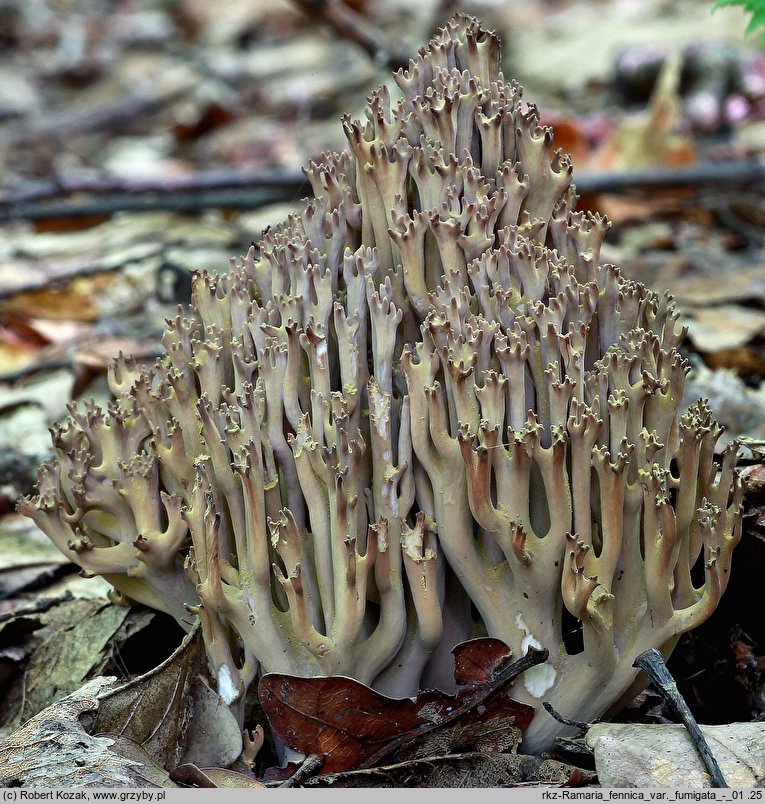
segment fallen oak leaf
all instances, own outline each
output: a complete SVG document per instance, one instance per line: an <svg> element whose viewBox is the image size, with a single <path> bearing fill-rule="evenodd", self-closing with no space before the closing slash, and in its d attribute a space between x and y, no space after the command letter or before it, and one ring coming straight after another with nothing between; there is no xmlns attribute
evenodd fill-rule
<svg viewBox="0 0 765 804"><path fill-rule="evenodd" d="M182 758L193 702L191 691L193 680L203 674L206 660L199 628L194 628L172 654L156 668L121 685L103 696L97 714L87 730L94 734L120 735L135 741L160 766L169 770L179 764Z"/></svg>
<svg viewBox="0 0 765 804"><path fill-rule="evenodd" d="M418 756L431 745L440 744L452 752L492 745L494 750L508 750L520 744L523 732L530 724L533 714L530 707L511 698L507 687L514 679L528 668L545 661L548 655L547 651L529 648L525 656L511 665L512 652L509 647L499 640L486 637L461 643L452 650L455 660L455 679L458 685L457 696L463 695L462 706L450 713L439 722L422 728L412 735L402 735L369 759L362 767L370 767L378 764L383 760L402 759L414 749ZM477 695L472 703L465 690L474 689ZM487 738L485 742L480 738L483 732ZM492 731L496 734L493 741L490 735Z"/></svg>
<svg viewBox="0 0 765 804"><path fill-rule="evenodd" d="M264 675L259 684L260 703L275 735L287 746L306 755L312 754L324 757L323 773L332 773L373 766L386 756L428 733L458 721L473 722L485 717L496 719L499 710L508 716L514 716L519 728L524 729L534 716L532 708L506 697L493 705L490 700L522 672L546 660L548 653L530 647L525 657L496 671L484 670L491 680L485 683L462 684L454 695L435 690L421 691L416 698L395 699L389 698L350 678L339 676L303 678L273 673ZM488 666L496 668L499 660L497 646L492 644L486 659ZM469 663L480 664L479 645L468 647ZM477 669L455 673L457 680L481 677ZM503 656L510 650L505 646Z"/></svg>
<svg viewBox="0 0 765 804"><path fill-rule="evenodd" d="M455 663L454 676L458 685L472 685L490 683L495 676L509 663L512 657L512 650L501 640L489 637L484 637L463 642L455 646L452 651Z"/></svg>
<svg viewBox="0 0 765 804"><path fill-rule="evenodd" d="M176 783L186 787L207 788L264 788L265 785L252 776L223 768L200 768L192 763L185 763L172 770L169 778Z"/></svg>
<svg viewBox="0 0 765 804"><path fill-rule="evenodd" d="M454 721L418 737L415 744L409 741L396 750L386 755L387 762L441 755L462 754L466 752L503 752L515 750L521 741L526 722L517 716L517 701L511 699L509 690L505 689L491 696L480 706L474 708ZM512 659L512 651L503 641L494 638L484 637L460 643L452 651L455 663L454 676L458 686L489 684Z"/></svg>
<svg viewBox="0 0 765 804"><path fill-rule="evenodd" d="M305 755L317 754L326 757L325 770L330 773L359 767L363 761L404 733L410 734L429 721L419 711L426 708L433 693L429 691L420 694L417 699L391 699L350 678L337 676L312 678L301 678L278 674L267 674L259 682L259 696L261 705L274 733L285 745Z"/></svg>
<svg viewBox="0 0 765 804"><path fill-rule="evenodd" d="M216 788L217 786L204 771L192 763L185 763L174 768L170 773L171 780L176 783L185 787L204 788Z"/></svg>
<svg viewBox="0 0 765 804"><path fill-rule="evenodd" d="M120 744L113 738L94 736L87 733L81 721L98 710L106 695L115 687L116 678L99 676L36 714L17 730L0 742L0 787L19 786L28 788L147 787L170 786L161 778L162 774L142 752L137 753L132 745L124 755L125 743Z"/></svg>
<svg viewBox="0 0 765 804"><path fill-rule="evenodd" d="M199 629L196 625L175 652L157 667L104 695L96 717L90 728L92 733L116 734L131 738L147 752L159 766L171 769L185 763L192 763L202 767L230 764L241 754L242 739L238 723L226 705L204 680L207 662Z"/></svg>
<svg viewBox="0 0 765 804"><path fill-rule="evenodd" d="M31 320L12 314L5 314L0 322L0 337L4 343L31 352L37 351L51 345L51 340L38 330Z"/></svg>

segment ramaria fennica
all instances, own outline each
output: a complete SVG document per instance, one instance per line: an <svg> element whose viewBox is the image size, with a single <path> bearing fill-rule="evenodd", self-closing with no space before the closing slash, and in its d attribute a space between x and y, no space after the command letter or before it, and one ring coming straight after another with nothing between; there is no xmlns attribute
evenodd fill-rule
<svg viewBox="0 0 765 804"><path fill-rule="evenodd" d="M109 375L116 401L106 412L87 404L53 432L57 458L41 467L38 496L19 505L86 574L101 574L129 598L170 613L188 628L197 613L222 697L235 706L260 672L351 676L395 697L451 682L451 647L481 633L504 640L518 656L530 645L549 649L549 660L522 676L513 695L539 708L523 746L543 750L564 729L540 707L544 699L569 718L587 721L612 708L635 682L634 658L649 647L670 651L678 637L710 616L728 582L732 550L740 535L741 492L731 446L718 469L713 452L720 431L704 402L679 415L687 366L677 350L683 336L670 296L659 296L599 260L607 223L601 216L576 211L570 159L551 149L552 133L498 70L500 41L471 17L457 16L394 78L402 96L394 102L384 86L370 95L364 122L342 119L349 148L309 163L306 171L316 197L262 237L259 259L252 250L225 273L196 275L192 310L167 323L164 357L150 370L120 357Z"/></svg>

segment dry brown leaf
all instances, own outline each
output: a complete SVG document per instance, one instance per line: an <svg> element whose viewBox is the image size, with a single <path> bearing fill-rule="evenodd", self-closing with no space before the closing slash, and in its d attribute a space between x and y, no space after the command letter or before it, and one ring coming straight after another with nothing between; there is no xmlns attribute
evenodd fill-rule
<svg viewBox="0 0 765 804"><path fill-rule="evenodd" d="M111 735L107 738L111 741L111 752L126 760L134 762L139 766L130 770L135 777L148 783L147 786L165 787L176 787L175 783L171 780L168 772L158 766L150 756L134 741L122 736Z"/></svg>
<svg viewBox="0 0 765 804"><path fill-rule="evenodd" d="M144 342L133 338L121 337L86 338L78 345L74 353L74 362L79 365L98 370L105 370L113 361L118 354L130 355L138 361L143 361L161 354L161 342Z"/></svg>
<svg viewBox="0 0 765 804"><path fill-rule="evenodd" d="M95 720L89 730L93 733L105 733L127 737L134 741L161 766L170 769L177 765L182 755L191 706L190 688L194 679L205 671L204 647L196 629L167 660L153 670L104 695Z"/></svg>
<svg viewBox="0 0 765 804"><path fill-rule="evenodd" d="M171 774L172 779L183 786L203 788L246 788L253 789L267 787L253 776L223 768L201 768L192 763L186 763L175 768Z"/></svg>
<svg viewBox="0 0 765 804"><path fill-rule="evenodd" d="M658 165L670 167L680 167L695 163L697 159L695 147L692 140L686 136L678 133L681 116L681 100L678 92L682 62L681 52L675 52L665 60L646 114L637 115L618 124L606 138L600 148L593 156L590 165L596 164L602 168L621 169L635 169Z"/></svg>
<svg viewBox="0 0 765 804"><path fill-rule="evenodd" d="M734 263L722 276L720 272L711 276L700 275L684 276L659 276L652 282L655 287L669 290L681 306L707 306L711 304L718 304L765 298L765 265L756 265L745 269Z"/></svg>
<svg viewBox="0 0 765 804"><path fill-rule="evenodd" d="M115 279L114 273L103 273L82 277L77 277L53 287L49 286L34 290L25 291L6 298L0 302L0 313L4 316L12 314L34 318L40 318L81 322L91 322L97 319L99 314L98 299Z"/></svg>
<svg viewBox="0 0 765 804"><path fill-rule="evenodd" d="M143 766L133 758L123 758L113 751L114 741L103 737L93 737L84 730L79 719L81 715L98 709L100 697L114 685L114 678L100 677L90 681L80 689L40 712L7 738L0 742L0 786L42 787L50 788L101 787L153 787L158 786L143 774Z"/></svg>
<svg viewBox="0 0 765 804"><path fill-rule="evenodd" d="M237 721L228 706L215 691L211 689L202 677L192 679L190 694L193 702L193 710L185 737L185 749L180 761L184 763L191 763L204 767L226 767L232 764L242 753L242 734Z"/></svg>
<svg viewBox="0 0 765 804"><path fill-rule="evenodd" d="M536 660L546 656L546 651L529 650L529 655L510 665L510 650L497 639L475 639L454 648L457 667L455 678L461 685L453 695L436 690L422 690L414 698L392 699L353 679L339 676L302 678L273 673L267 674L260 680L258 689L261 706L274 732L284 744L303 754L323 756L325 772L337 772L370 765L398 750L407 750L418 745L424 737L444 727L464 729L472 724L503 720L506 734L501 740L509 745L518 744L521 732L532 721L533 709L510 698L506 691L509 682ZM462 737L475 736L469 731L445 738L445 745L452 745Z"/></svg>
<svg viewBox="0 0 765 804"><path fill-rule="evenodd" d="M21 658L28 656L26 663L20 666L20 671L5 694L0 709L0 724L8 728L14 728L52 703L82 686L84 680L102 671L110 657L112 640L121 627L128 613L127 609L116 607L104 600L68 600L31 619L25 615L10 618L3 626L3 633L15 628L29 628L31 633L19 645L22 651Z"/></svg>
<svg viewBox="0 0 765 804"><path fill-rule="evenodd" d="M18 591L70 563L48 538L26 517L17 514L9 513L0 517L0 600L7 600ZM4 470L8 465L5 459L9 457L9 452L3 453L0 440L0 510L2 510L5 495Z"/></svg>
<svg viewBox="0 0 765 804"><path fill-rule="evenodd" d="M193 757L205 765L230 764L241 754L242 739L238 723L225 705L202 680L207 671L207 660L199 631L195 628L171 657L156 668L105 695L90 731L128 737L142 747L157 764L168 769L174 768L187 757Z"/></svg>
<svg viewBox="0 0 765 804"><path fill-rule="evenodd" d="M695 307L685 306L681 322L689 327L689 337L698 350L709 353L736 348L744 345L765 331L765 312L730 304L711 307Z"/></svg>
<svg viewBox="0 0 765 804"><path fill-rule="evenodd" d="M622 788L639 787L702 788L711 786L710 779L685 728L680 725L662 725L603 723L590 727L585 738L587 744L594 752L599 783L604 787ZM765 723L737 723L723 726L700 726L728 786L733 788L752 787L765 782Z"/></svg>

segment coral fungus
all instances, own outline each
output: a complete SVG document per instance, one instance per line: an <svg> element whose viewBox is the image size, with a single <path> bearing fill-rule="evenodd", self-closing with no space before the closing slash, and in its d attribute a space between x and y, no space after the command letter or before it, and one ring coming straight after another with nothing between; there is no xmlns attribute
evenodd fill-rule
<svg viewBox="0 0 765 804"><path fill-rule="evenodd" d="M670 649L678 636L712 613L728 581L731 553L740 533L740 485L734 474L735 448L728 449L719 468L713 454L720 430L703 402L680 416L686 364L676 349L684 336L671 300L627 279L599 258L607 223L601 216L577 212L570 160L551 148L552 133L498 70L499 42L472 18L458 15L395 79L402 97L394 101L384 86L370 95L364 122L343 118L348 149L310 162L306 171L315 195L244 257L224 273L196 275L192 310L167 323L164 356L150 369L120 357L109 375L116 401L106 412L87 404L53 432L57 457L40 469L39 496L19 504L85 573L101 574L130 598L168 612L187 624L197 612L221 693L230 703L240 700L258 672L352 676L391 695L409 696L424 684L446 685L451 677L450 649L461 640L483 633L504 640L518 656L530 645L549 649L549 660L525 673L513 691L539 708L525 741L531 750L547 747L563 728L539 706L546 699L571 719L590 720L611 708L635 682L634 658L649 647Z"/></svg>

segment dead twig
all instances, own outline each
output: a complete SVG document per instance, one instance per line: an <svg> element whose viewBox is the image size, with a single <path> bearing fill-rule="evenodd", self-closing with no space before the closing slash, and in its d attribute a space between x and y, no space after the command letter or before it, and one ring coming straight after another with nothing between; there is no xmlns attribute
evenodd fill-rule
<svg viewBox="0 0 765 804"><path fill-rule="evenodd" d="M181 176L171 176L155 179L146 177L135 179L119 176L99 175L87 176L77 175L71 176L61 175L50 180L30 182L18 188L0 190L0 208L26 203L57 200L76 194L86 194L98 196L161 194L166 195L192 193L208 190L221 190L234 188L295 191L308 184L303 174L296 171L243 171L239 169L218 169Z"/></svg>
<svg viewBox="0 0 765 804"><path fill-rule="evenodd" d="M589 728L591 724L586 722L570 720L561 714L547 701L543 701L543 708L558 722L564 725L577 728L581 731L585 731Z"/></svg>
<svg viewBox="0 0 765 804"><path fill-rule="evenodd" d="M198 192L135 194L116 194L89 199L33 202L24 202L0 207L0 221L25 220L47 220L59 218L76 218L109 216L118 212L152 212L156 211L195 212L206 209L227 209L250 210L282 201L298 200L301 192L285 188L259 189L234 189L203 190Z"/></svg>
<svg viewBox="0 0 765 804"><path fill-rule="evenodd" d="M719 766L708 744L687 704L679 692L676 682L668 670L660 652L655 649L651 649L638 656L633 665L643 671L662 694L675 714L682 722L688 732L695 747L705 767L711 778L712 786L718 788L726 788L727 785Z"/></svg>
<svg viewBox="0 0 765 804"><path fill-rule="evenodd" d="M302 782L316 775L323 765L324 757L317 754L307 756L294 774L279 785L282 788L287 788L299 786Z"/></svg>
<svg viewBox="0 0 765 804"><path fill-rule="evenodd" d="M664 189L695 188L712 184L716 186L737 186L757 184L765 182L765 161L758 159L744 159L724 162L702 162L685 168L671 169L658 167L635 171L623 171L581 174L575 177L576 187L579 193L610 193L619 194L627 191Z"/></svg>
<svg viewBox="0 0 765 804"><path fill-rule="evenodd" d="M407 67L410 59L404 52L398 50L371 24L362 16L346 5L336 0L293 0L312 19L318 18L325 22L341 37L357 44L379 64L393 71Z"/></svg>
<svg viewBox="0 0 765 804"><path fill-rule="evenodd" d="M287 171L278 172L219 170L160 180L128 180L114 177L80 178L62 177L50 182L40 182L0 193L0 222L14 220L41 220L57 218L103 216L125 211L144 212L159 211L195 212L204 209L254 209L272 203L293 201L311 193L310 185L302 173ZM651 169L640 171L580 174L575 180L578 193L602 193L623 194L633 191L687 188L695 189L713 185L717 188L750 186L765 183L765 161L747 159L720 163L704 163L677 170Z"/></svg>

